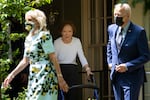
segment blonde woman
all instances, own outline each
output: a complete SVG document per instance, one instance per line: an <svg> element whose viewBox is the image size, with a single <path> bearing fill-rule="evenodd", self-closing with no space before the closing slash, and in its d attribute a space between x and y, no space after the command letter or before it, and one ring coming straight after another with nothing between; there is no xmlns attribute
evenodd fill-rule
<svg viewBox="0 0 150 100"><path fill-rule="evenodd" d="M25 15L26 24L25 22L26 29L30 30L29 31L29 33L25 41L25 47L24 54L23 58L17 66L7 77L4 81L4 87L7 87L9 84L17 74L23 70L29 63L30 65L29 72L30 70L28 82L27 95L26 100L57 100L58 90L58 85L59 83L59 87L65 92L69 91L68 90L68 86L64 80L58 63L56 58L54 49L52 41L52 37L48 30L46 28L46 18L45 13L40 10L36 9L28 11Z"/></svg>

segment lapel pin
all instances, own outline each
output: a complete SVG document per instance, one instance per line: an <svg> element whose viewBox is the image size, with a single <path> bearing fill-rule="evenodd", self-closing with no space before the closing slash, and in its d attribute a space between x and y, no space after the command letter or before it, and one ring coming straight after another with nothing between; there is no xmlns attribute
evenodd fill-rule
<svg viewBox="0 0 150 100"><path fill-rule="evenodd" d="M131 30L128 30L128 32L131 32Z"/></svg>

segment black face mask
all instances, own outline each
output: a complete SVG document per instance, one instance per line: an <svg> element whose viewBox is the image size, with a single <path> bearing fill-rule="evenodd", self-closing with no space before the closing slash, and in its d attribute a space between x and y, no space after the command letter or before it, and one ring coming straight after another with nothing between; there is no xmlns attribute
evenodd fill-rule
<svg viewBox="0 0 150 100"><path fill-rule="evenodd" d="M115 17L114 19L115 23L119 26L122 26L124 24L123 19L123 17Z"/></svg>

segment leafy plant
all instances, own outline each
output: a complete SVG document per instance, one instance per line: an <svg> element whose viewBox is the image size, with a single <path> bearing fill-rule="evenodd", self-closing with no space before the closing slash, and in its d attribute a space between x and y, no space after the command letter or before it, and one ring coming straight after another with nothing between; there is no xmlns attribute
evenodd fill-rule
<svg viewBox="0 0 150 100"><path fill-rule="evenodd" d="M2 100L11 100L11 97L10 99L8 94L5 94L5 92L7 89L11 89L11 86L7 87L9 88L1 88L1 94Z"/></svg>
<svg viewBox="0 0 150 100"><path fill-rule="evenodd" d="M0 79L1 81L3 76L4 78L7 74L8 69L9 70L11 62L12 63L10 59L0 59L0 66L4 68L1 68L0 72L1 74L0 75L1 75ZM3 67L4 66L6 67Z"/></svg>
<svg viewBox="0 0 150 100"><path fill-rule="evenodd" d="M24 20L24 17L22 17L25 12L31 9L34 9L34 7L39 7L46 4L49 4L53 1L51 0L0 0L0 9L1 13L0 22L2 22L7 19L14 18L21 22Z"/></svg>
<svg viewBox="0 0 150 100"><path fill-rule="evenodd" d="M2 85L3 78L7 75L7 71L9 70L10 66L11 63L13 63L9 60L11 59L0 59L0 84ZM3 91L0 91L0 94L4 94L5 90L6 89L0 89ZM3 98L5 98L9 97L7 96L9 95L2 95L3 100L7 100L5 99ZM2 87L2 86L1 85L1 87Z"/></svg>
<svg viewBox="0 0 150 100"><path fill-rule="evenodd" d="M26 91L27 91L24 87L24 91L18 93L18 98L17 96L16 100L25 100L26 95Z"/></svg>

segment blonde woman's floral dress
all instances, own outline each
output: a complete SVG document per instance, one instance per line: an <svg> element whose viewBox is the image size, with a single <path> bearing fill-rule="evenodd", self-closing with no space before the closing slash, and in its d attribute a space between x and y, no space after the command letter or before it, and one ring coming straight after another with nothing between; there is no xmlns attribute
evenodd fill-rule
<svg viewBox="0 0 150 100"><path fill-rule="evenodd" d="M26 100L57 100L57 96L58 92L57 93L58 88L58 84L56 74L56 72L53 65L50 61L48 55L49 54L53 52L54 52L54 46L53 48L52 38L49 32L42 31L37 34L33 36L27 36L26 40L25 41L25 46L24 57L28 57L30 62L30 66L29 71L30 71L29 76L28 87L27 91L27 95Z"/></svg>

